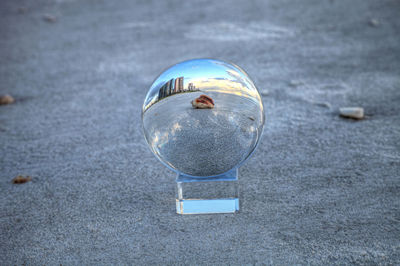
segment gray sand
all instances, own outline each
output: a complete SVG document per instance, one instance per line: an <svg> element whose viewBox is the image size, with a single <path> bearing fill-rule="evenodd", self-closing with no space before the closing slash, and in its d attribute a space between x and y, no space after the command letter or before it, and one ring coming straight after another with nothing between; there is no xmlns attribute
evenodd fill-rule
<svg viewBox="0 0 400 266"><path fill-rule="evenodd" d="M0 106L0 265L41 265L180 264L202 265L221 264L239 265L284 264L346 264L381 265L400 264L400 103L400 2L395 0L271 1L145 1L5 0L0 3L0 94L12 94L16 101L13 105ZM239 169L241 212L235 215L178 216L175 212L175 174L156 159L144 141L140 119L143 100L154 78L168 66L180 61L201 57L217 58L237 63L247 71L261 90L269 90L264 99L266 126L259 146L253 156ZM339 117L338 108L363 106L367 119L355 121ZM20 174L33 176L31 182L19 185L11 184L11 179ZM43 20L44 13L58 18L53 24ZM379 20L379 26L370 27L370 19ZM17 12L19 7L26 7L26 13Z"/></svg>

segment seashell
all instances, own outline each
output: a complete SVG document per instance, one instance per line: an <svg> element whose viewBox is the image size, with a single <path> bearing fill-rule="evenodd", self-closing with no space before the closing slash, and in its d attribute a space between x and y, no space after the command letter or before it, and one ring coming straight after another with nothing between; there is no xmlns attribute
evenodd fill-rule
<svg viewBox="0 0 400 266"><path fill-rule="evenodd" d="M360 107L344 107L339 109L340 115L340 116L348 118L359 119L363 119L364 117L364 109Z"/></svg>
<svg viewBox="0 0 400 266"><path fill-rule="evenodd" d="M214 102L212 98L206 95L200 95L199 97L192 101L191 102L193 108L198 109L212 109L214 106Z"/></svg>
<svg viewBox="0 0 400 266"><path fill-rule="evenodd" d="M30 181L33 179L29 176L27 176L25 177L20 175L16 177L12 180L12 183L17 184L22 184Z"/></svg>
<svg viewBox="0 0 400 266"><path fill-rule="evenodd" d="M15 101L13 97L9 95L2 95L4 96L0 96L0 105L4 105L13 103Z"/></svg>

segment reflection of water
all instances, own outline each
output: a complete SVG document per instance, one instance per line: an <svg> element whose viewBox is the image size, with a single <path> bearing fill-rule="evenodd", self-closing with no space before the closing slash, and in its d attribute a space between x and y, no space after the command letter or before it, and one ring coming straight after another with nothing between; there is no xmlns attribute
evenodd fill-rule
<svg viewBox="0 0 400 266"><path fill-rule="evenodd" d="M143 114L143 122L147 139L153 151L166 163L172 168L180 170L186 174L198 176L206 176L220 174L230 170L247 157L255 147L258 137L261 132L263 116L262 109L252 100L232 94L210 92L206 94L214 99L215 105L214 109L195 109L191 107L190 101L199 96L202 92L195 92L171 95L150 108Z"/></svg>

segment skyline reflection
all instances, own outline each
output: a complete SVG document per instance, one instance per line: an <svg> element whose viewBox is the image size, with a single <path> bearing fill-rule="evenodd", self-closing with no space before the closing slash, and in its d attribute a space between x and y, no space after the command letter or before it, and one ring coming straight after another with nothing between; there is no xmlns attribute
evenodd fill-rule
<svg viewBox="0 0 400 266"><path fill-rule="evenodd" d="M142 111L144 112L154 104L166 97L182 93L201 91L205 93L210 92L218 92L238 95L251 99L261 106L261 99L255 86L248 76L241 74L244 71L235 65L231 65L220 61L209 59L198 59L180 63L169 69L159 76L153 84L148 93Z"/></svg>

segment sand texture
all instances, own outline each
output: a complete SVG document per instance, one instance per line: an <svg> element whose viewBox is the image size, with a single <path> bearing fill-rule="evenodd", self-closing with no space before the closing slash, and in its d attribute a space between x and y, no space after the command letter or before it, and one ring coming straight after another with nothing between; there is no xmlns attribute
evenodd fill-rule
<svg viewBox="0 0 400 266"><path fill-rule="evenodd" d="M400 2L395 0L253 1L201 1L5 0L0 2L0 95L11 95L16 102L0 106L0 265L362 265L400 265ZM235 215L178 216L175 212L175 173L159 162L148 147L143 135L141 117L143 100L154 79L170 65L193 58L215 58L236 63L247 72L263 94L266 122L260 143L253 155L239 170L241 212ZM208 128L213 121L228 129L217 133L214 144L225 150L232 133L238 145L230 145L235 149L250 140L243 129L231 127L223 117L199 116L195 119ZM340 107L362 107L365 119L357 120L340 117ZM222 165L218 160L212 167L221 170L241 156L239 150L229 150ZM176 131L176 144L168 148L166 156L174 158L187 135ZM191 141L192 149L200 149L212 131L205 131ZM32 177L28 183L12 184L16 176ZM193 162L189 160L182 165L190 170ZM238 116L237 121L253 121Z"/></svg>

